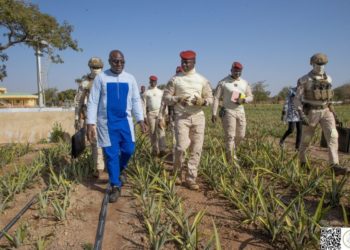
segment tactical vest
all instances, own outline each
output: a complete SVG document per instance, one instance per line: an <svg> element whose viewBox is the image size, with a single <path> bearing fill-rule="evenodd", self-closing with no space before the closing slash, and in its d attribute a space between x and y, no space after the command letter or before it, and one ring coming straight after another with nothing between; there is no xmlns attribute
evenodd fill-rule
<svg viewBox="0 0 350 250"><path fill-rule="evenodd" d="M328 82L326 73L323 75L322 79L317 79L311 74L309 75L311 83L311 88L309 88L305 89L304 95L306 100L319 101L323 101L321 102L330 101L333 97L334 93L333 92L331 83Z"/></svg>

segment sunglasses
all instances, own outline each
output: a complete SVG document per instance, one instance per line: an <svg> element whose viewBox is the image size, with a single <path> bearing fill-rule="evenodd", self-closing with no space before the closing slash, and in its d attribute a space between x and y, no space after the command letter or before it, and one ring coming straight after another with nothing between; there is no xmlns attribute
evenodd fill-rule
<svg viewBox="0 0 350 250"><path fill-rule="evenodd" d="M109 62L115 64L119 64L117 63L121 64L124 64L125 62L125 60L121 59L109 59Z"/></svg>

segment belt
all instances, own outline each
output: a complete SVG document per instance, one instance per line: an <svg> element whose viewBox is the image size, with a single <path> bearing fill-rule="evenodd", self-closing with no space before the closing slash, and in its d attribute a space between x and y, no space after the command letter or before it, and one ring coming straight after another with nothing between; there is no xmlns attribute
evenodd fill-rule
<svg viewBox="0 0 350 250"><path fill-rule="evenodd" d="M304 106L304 108L318 110L326 109L328 106L328 104L321 105L317 105L305 103Z"/></svg>

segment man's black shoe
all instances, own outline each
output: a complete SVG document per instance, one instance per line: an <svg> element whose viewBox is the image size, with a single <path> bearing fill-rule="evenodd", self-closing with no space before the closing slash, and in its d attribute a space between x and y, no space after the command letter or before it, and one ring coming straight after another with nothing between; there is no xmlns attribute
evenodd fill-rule
<svg viewBox="0 0 350 250"><path fill-rule="evenodd" d="M123 186L125 184L127 180L127 176L125 170L123 170L123 172L122 170L119 178Z"/></svg>
<svg viewBox="0 0 350 250"><path fill-rule="evenodd" d="M121 195L121 188L120 188L116 186L112 186L112 188L109 195L109 203L113 203L116 202Z"/></svg>

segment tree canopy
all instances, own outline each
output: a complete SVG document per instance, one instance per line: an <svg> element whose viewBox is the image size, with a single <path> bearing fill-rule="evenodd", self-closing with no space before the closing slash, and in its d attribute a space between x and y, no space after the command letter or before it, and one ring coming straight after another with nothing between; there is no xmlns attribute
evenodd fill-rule
<svg viewBox="0 0 350 250"><path fill-rule="evenodd" d="M263 83L266 81L259 81L257 82L252 84L252 93L254 96L254 103L258 103L265 102L269 101L269 97L271 93L271 92L265 89L269 86L268 85Z"/></svg>
<svg viewBox="0 0 350 250"><path fill-rule="evenodd" d="M74 89L69 89L59 92L57 88L47 88L49 89L45 89L44 94L45 92L45 101L47 106L59 106L64 102L69 101L73 102L76 94L76 90Z"/></svg>
<svg viewBox="0 0 350 250"><path fill-rule="evenodd" d="M287 98L290 87L285 86L287 87L283 87L276 96L273 97L273 101L274 103L278 103L282 101L285 101L286 97Z"/></svg>
<svg viewBox="0 0 350 250"><path fill-rule="evenodd" d="M69 48L77 51L81 51L76 40L75 40L70 36L73 31L73 27L65 21L60 25L53 16L40 12L37 5L23 1L25 0L0 0L0 31L2 34L0 42L0 80L3 80L7 76L5 63L8 59L7 55L4 51L13 46L21 43L35 49L41 45L43 49L46 43L50 45L43 50L43 53L48 53L54 63L62 63L63 61L58 54L54 54L53 49L64 50Z"/></svg>
<svg viewBox="0 0 350 250"><path fill-rule="evenodd" d="M348 84L343 84L343 85L338 87L334 89L334 99L340 101L345 101L345 100L349 101L350 99L350 83L346 83Z"/></svg>

